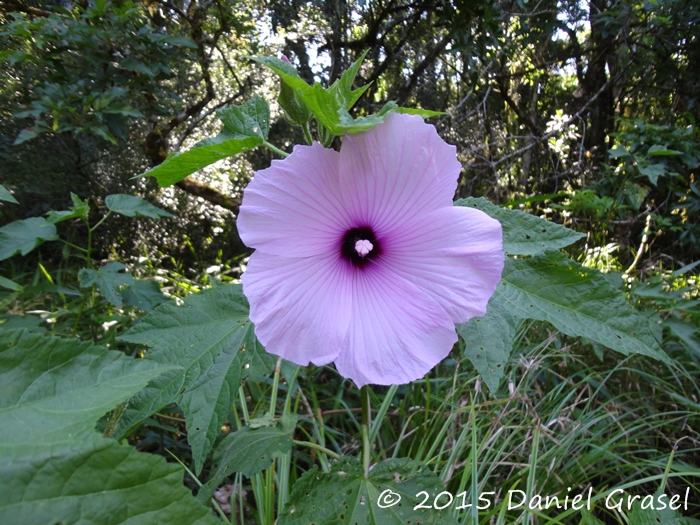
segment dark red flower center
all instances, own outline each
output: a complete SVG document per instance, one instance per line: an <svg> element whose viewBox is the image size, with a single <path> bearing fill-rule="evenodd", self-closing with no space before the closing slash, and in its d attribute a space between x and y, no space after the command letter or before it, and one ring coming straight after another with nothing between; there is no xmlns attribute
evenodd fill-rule
<svg viewBox="0 0 700 525"><path fill-rule="evenodd" d="M362 267L377 259L381 253L381 248L376 236L371 228L366 226L361 226L349 230L344 234L341 245L341 253L343 257L356 267Z"/></svg>

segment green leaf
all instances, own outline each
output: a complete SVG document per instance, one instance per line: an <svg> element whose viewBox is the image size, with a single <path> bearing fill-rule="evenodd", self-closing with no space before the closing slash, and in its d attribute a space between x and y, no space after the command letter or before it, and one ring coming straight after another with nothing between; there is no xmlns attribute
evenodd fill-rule
<svg viewBox="0 0 700 525"><path fill-rule="evenodd" d="M663 322L663 326L669 329L672 335L678 338L686 345L688 349L694 351L699 358L700 356L700 345L694 336L698 332L698 328L691 323L671 318L672 319L667 319Z"/></svg>
<svg viewBox="0 0 700 525"><path fill-rule="evenodd" d="M5 314L0 317L4 322L0 325L3 330L18 329L25 329L30 332L36 332L45 333L46 329L41 326L42 320L40 317L32 315L19 315Z"/></svg>
<svg viewBox="0 0 700 525"><path fill-rule="evenodd" d="M139 197L123 194L108 195L105 199L105 205L112 211L129 217L133 217L137 215L157 219L163 217L172 217L171 214L151 204L147 201Z"/></svg>
<svg viewBox="0 0 700 525"><path fill-rule="evenodd" d="M335 96L339 97L342 102L343 109L350 110L352 107L361 96L370 86L370 83L355 90L351 89L361 65L370 49L364 51L361 55L341 76L334 84L329 87L328 91Z"/></svg>
<svg viewBox="0 0 700 525"><path fill-rule="evenodd" d="M446 114L445 112L429 110L418 108L413 108L397 107L394 111L401 114L418 115L425 119Z"/></svg>
<svg viewBox="0 0 700 525"><path fill-rule="evenodd" d="M28 128L20 131L19 135L18 135L13 144L14 145L18 145L23 143L34 138L39 135L39 131L32 128Z"/></svg>
<svg viewBox="0 0 700 525"><path fill-rule="evenodd" d="M217 523L207 508L197 503L183 484L183 469L165 462L162 457L140 453L111 439L103 439L94 429L99 418L164 370L152 363L128 358L122 353L95 346L88 342L45 336L23 330L2 330L0 334L0 472L0 523L15 523L25 525L43 525L47 523L124 523L146 525L157 523L212 525Z"/></svg>
<svg viewBox="0 0 700 525"><path fill-rule="evenodd" d="M507 312L500 304L496 298L492 298L489 302L486 315L473 318L466 323L456 325L457 332L465 341L465 355L472 363L481 376L491 392L495 393L504 374L504 367L510 356L515 335L514 329L509 322L509 317Z"/></svg>
<svg viewBox="0 0 700 525"><path fill-rule="evenodd" d="M652 184L656 185L659 177L666 174L665 166L662 164L646 164L638 163L638 169L641 174L647 176Z"/></svg>
<svg viewBox="0 0 700 525"><path fill-rule="evenodd" d="M18 203L18 202L6 188L2 185L0 185L0 201L2 201L19 204Z"/></svg>
<svg viewBox="0 0 700 525"><path fill-rule="evenodd" d="M213 457L213 471L207 483L200 488L197 498L201 503L206 503L214 492L226 477L236 472L240 472L248 478L268 468L274 459L290 452L292 448L292 440L290 435L277 426L257 428L244 427L229 434L219 443Z"/></svg>
<svg viewBox="0 0 700 525"><path fill-rule="evenodd" d="M145 279L136 279L133 283L129 283L128 287L120 292L121 297L126 305L137 307L142 310L148 312L152 311L155 307L167 301L167 297L162 293L160 288L155 280Z"/></svg>
<svg viewBox="0 0 700 525"><path fill-rule="evenodd" d="M124 264L117 262L110 262L99 270L84 268L79 271L80 287L85 288L96 285L100 291L109 302L115 306L122 307L122 301L121 292L124 287L134 285L135 281L129 272L119 273L126 268Z"/></svg>
<svg viewBox="0 0 700 525"><path fill-rule="evenodd" d="M263 140L258 136L243 138L238 138L225 129L214 138L202 140L191 149L168 157L163 163L137 177L154 176L161 187L167 187L172 185L201 169L215 162L254 148L263 144Z"/></svg>
<svg viewBox="0 0 700 525"><path fill-rule="evenodd" d="M629 151L623 146L617 144L614 148L610 149L608 153L611 158L615 158L628 157L631 155Z"/></svg>
<svg viewBox="0 0 700 525"><path fill-rule="evenodd" d="M664 146L656 144L650 147L647 152L648 156L673 156L684 155L684 153L676 150L668 149Z"/></svg>
<svg viewBox="0 0 700 525"><path fill-rule="evenodd" d="M279 525L353 525L357 524L378 525L403 525L407 523L452 525L457 523L452 514L452 508L462 502L458 499L443 510L415 508L424 499L416 495L423 491L429 493L428 504L432 505L436 496L444 491L443 483L425 465L409 459L393 459L376 465L365 479L362 466L357 459L343 458L334 465L329 473L320 473L316 467L306 473L294 484L288 503L279 519ZM397 498L401 499L394 506L387 506L390 497ZM444 505L449 499L444 494L437 504ZM378 505L381 496L384 509Z"/></svg>
<svg viewBox="0 0 700 525"><path fill-rule="evenodd" d="M253 327L248 318L248 304L238 284L231 284L216 287L187 297L183 306L166 303L158 307L120 339L128 342L144 344L150 347L145 359L161 363L180 365L182 370L164 374L153 382L131 402L131 407L124 416L120 436L132 426L173 401L179 404L185 415L195 469L198 474L225 421L243 378L249 375L268 375L274 366L276 360L264 351L255 337Z"/></svg>
<svg viewBox="0 0 700 525"><path fill-rule="evenodd" d="M516 210L501 208L482 198L468 197L470 198L457 200L453 205L471 207L481 210L501 223L503 230L503 249L505 253L512 255L532 255L549 250L555 250L569 245L584 237L582 233L576 232L556 223Z"/></svg>
<svg viewBox="0 0 700 525"><path fill-rule="evenodd" d="M0 276L0 287L2 287L15 291L19 291L23 288L21 286L13 281L2 276Z"/></svg>
<svg viewBox="0 0 700 525"><path fill-rule="evenodd" d="M394 102L388 102L377 114L355 119L350 115L349 110L357 99L368 86L355 91L349 90L348 83L352 81L356 72L355 66L359 67L358 60L343 76L343 82L339 81L328 89L323 88L318 82L311 86L301 79L292 66L278 59L270 57L251 57L252 60L270 67L293 91L303 103L314 115L318 121L333 135L341 135L346 132L351 133L369 129L383 122L383 116L398 107Z"/></svg>
<svg viewBox="0 0 700 525"><path fill-rule="evenodd" d="M553 251L526 259L513 260L507 258L502 278L495 292L503 305L513 315L526 319L535 319L549 322L566 335L585 337L624 354L642 354L671 364L670 360L660 348L649 330L646 319L634 310L619 291L609 284L600 272L583 266L569 259L560 252Z"/></svg>
<svg viewBox="0 0 700 525"><path fill-rule="evenodd" d="M269 131L270 121L270 113L269 106L266 100L259 96L255 95L247 102L240 106L230 106L217 110L217 115L233 138L241 139L258 137L264 141L267 137Z"/></svg>
<svg viewBox="0 0 700 525"><path fill-rule="evenodd" d="M58 211L50 210L47 214L47 220L53 224L56 224L74 218L80 218L87 221L90 209L88 200L83 201L78 196L71 192L71 196L74 206L70 207L70 211Z"/></svg>
<svg viewBox="0 0 700 525"><path fill-rule="evenodd" d="M0 260L4 260L18 253L25 255L41 244L46 241L58 240L55 226L45 219L38 217L34 217L28 219L15 221L0 228Z"/></svg>

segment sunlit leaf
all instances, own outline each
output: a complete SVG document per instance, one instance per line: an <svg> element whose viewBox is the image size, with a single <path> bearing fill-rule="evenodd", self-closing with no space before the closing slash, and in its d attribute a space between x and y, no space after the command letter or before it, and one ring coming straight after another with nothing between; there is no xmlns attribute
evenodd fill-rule
<svg viewBox="0 0 700 525"><path fill-rule="evenodd" d="M133 217L138 215L156 219L163 217L171 217L172 215L164 210L153 205L147 201L139 197L123 194L108 195L105 199L105 205L112 211L129 217Z"/></svg>
<svg viewBox="0 0 700 525"><path fill-rule="evenodd" d="M38 217L34 217L28 219L15 221L0 228L0 260L4 260L18 253L25 255L44 242L58 239L55 226L45 219Z"/></svg>
<svg viewBox="0 0 700 525"><path fill-rule="evenodd" d="M183 470L160 457L137 452L134 448L100 436L94 429L99 418L141 388L165 368L156 364L129 358L122 353L95 346L90 343L16 330L0 330L0 472L0 523L30 525L61 523L139 524L168 523L210 525L218 523L207 508L197 503L183 484Z"/></svg>
<svg viewBox="0 0 700 525"><path fill-rule="evenodd" d="M555 250L569 245L584 237L582 233L576 232L556 223L516 210L501 208L482 198L469 197L455 202L455 206L466 206L478 209L484 212L501 223L503 230L503 248L505 253L513 255L533 255L548 250Z"/></svg>
<svg viewBox="0 0 700 525"><path fill-rule="evenodd" d="M217 110L217 115L224 124L226 130L230 133L232 137L241 139L258 137L264 141L267 137L269 131L270 121L270 113L269 106L266 100L259 96L255 95L246 103L240 106L230 106Z"/></svg>
<svg viewBox="0 0 700 525"><path fill-rule="evenodd" d="M649 329L647 320L632 308L619 290L610 285L600 272L583 266L569 259L561 252L552 251L525 259L514 260L507 258L501 281L496 289L500 301L511 314L526 319L535 319L549 322L566 335L585 337L626 355L639 353L671 364L670 360L658 345Z"/></svg>

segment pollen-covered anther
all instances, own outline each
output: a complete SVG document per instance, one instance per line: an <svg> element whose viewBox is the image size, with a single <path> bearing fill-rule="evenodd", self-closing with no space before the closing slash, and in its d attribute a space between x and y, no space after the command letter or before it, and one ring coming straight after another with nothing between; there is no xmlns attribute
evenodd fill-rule
<svg viewBox="0 0 700 525"><path fill-rule="evenodd" d="M354 247L357 253L360 257L364 257L370 253L375 246L368 240L364 239L359 239L361 240L357 240Z"/></svg>

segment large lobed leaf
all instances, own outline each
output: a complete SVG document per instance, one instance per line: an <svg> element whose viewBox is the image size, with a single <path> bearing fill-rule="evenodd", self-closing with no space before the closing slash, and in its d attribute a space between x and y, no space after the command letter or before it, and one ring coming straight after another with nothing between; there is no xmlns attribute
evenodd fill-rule
<svg viewBox="0 0 700 525"><path fill-rule="evenodd" d="M268 375L276 360L266 353L255 337L253 327L248 318L249 306L238 284L228 284L186 297L183 307L167 303L160 306L121 338L125 341L144 344L150 347L145 360L166 364L175 364L182 368L164 374L153 381L130 402L130 407L124 417L118 437L124 435L129 428L171 402L177 402L183 410L187 421L188 437L197 473L201 471L204 462L228 414L242 379L248 375Z"/></svg>
<svg viewBox="0 0 700 525"><path fill-rule="evenodd" d="M549 322L566 335L585 337L624 354L642 354L671 364L669 359L659 346L650 331L646 319L637 313L618 290L611 285L599 271L581 266L560 252L547 252L528 259L507 259L501 281L495 291L496 298L512 314L524 319L535 319Z"/></svg>
<svg viewBox="0 0 700 525"><path fill-rule="evenodd" d="M452 514L454 503L443 510L413 508L423 500L417 494L425 490L430 496L428 503L444 490L442 483L425 465L409 459L394 459L376 465L365 479L362 466L357 459L342 458L329 473L321 473L315 468L304 474L294 485L284 512L279 519L279 525L352 525L360 523L370 525L403 525L407 523L442 525L457 524ZM378 503L384 490L389 490L401 498L395 505L382 508ZM386 506L387 499L383 497ZM444 498L440 503L446 503Z"/></svg>
<svg viewBox="0 0 700 525"><path fill-rule="evenodd" d="M0 523L11 525L43 525L47 523L152 524L217 524L207 508L197 503L182 483L183 472L180 467L168 464L163 458L140 453L132 448L101 437L94 429L98 419L163 371L165 367L144 361L131 359L120 353L72 339L53 338L23 330L3 330L0 334L0 473Z"/></svg>
<svg viewBox="0 0 700 525"><path fill-rule="evenodd" d="M502 208L483 198L470 198L457 200L454 204L458 206L464 206L479 209L500 222L503 229L503 249L506 254L513 255L532 255L549 250L556 250L569 245L585 236L584 234L571 230L566 227L520 211Z"/></svg>
<svg viewBox="0 0 700 525"><path fill-rule="evenodd" d="M55 225L43 218L37 217L15 221L0 228L0 260L4 260L18 253L25 255L45 241L57 240L58 238Z"/></svg>

